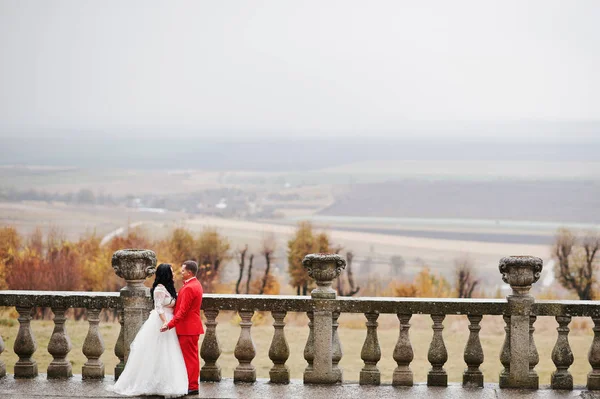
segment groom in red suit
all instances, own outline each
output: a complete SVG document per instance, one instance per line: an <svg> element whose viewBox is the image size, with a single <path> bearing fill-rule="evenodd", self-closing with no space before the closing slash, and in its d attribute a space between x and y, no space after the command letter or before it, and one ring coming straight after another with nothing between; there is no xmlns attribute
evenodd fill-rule
<svg viewBox="0 0 600 399"><path fill-rule="evenodd" d="M184 285L178 294L177 300L174 311L174 316L170 322L163 325L161 331L165 331L175 327L183 355L187 371L188 379L188 394L198 394L199 384L199 374L200 366L198 352L198 347L199 335L204 333L202 322L200 316L200 310L202 301L203 291L201 284L196 277L198 270L198 264L193 261L189 260L184 262L181 269L181 273Z"/></svg>

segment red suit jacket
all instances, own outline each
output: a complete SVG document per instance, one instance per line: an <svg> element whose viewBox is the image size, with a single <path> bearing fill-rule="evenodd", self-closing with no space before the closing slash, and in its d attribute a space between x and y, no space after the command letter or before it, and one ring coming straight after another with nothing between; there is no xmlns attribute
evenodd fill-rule
<svg viewBox="0 0 600 399"><path fill-rule="evenodd" d="M202 286L196 277L183 285L178 295L174 311L174 317L168 324L169 329L175 327L177 335L199 335L204 333L204 331L200 315L200 310L202 301L203 291Z"/></svg>

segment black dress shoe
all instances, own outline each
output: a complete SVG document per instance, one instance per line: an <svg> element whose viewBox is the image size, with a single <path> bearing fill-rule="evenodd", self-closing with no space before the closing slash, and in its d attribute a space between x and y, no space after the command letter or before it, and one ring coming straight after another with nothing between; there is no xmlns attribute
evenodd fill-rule
<svg viewBox="0 0 600 399"><path fill-rule="evenodd" d="M199 391L200 390L188 390L188 394L186 395L198 395Z"/></svg>

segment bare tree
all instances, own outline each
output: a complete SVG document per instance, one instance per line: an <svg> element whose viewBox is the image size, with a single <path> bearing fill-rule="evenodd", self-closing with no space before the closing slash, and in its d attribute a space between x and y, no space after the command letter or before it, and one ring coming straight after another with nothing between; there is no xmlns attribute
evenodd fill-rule
<svg viewBox="0 0 600 399"><path fill-rule="evenodd" d="M473 269L474 267L473 260L467 255L456 258L454 261L457 292L458 298L471 298L475 288L479 283L479 279L475 278Z"/></svg>
<svg viewBox="0 0 600 399"><path fill-rule="evenodd" d="M394 276L398 276L403 272L405 265L405 261L403 257L399 255L392 255L390 259L392 273Z"/></svg>
<svg viewBox="0 0 600 399"><path fill-rule="evenodd" d="M243 277L243 271L244 273L246 255L248 250L248 245L245 245L244 249L238 251L239 259L239 268L240 266L238 281L237 279L235 291L237 295L238 293L239 295L239 288L241 281Z"/></svg>
<svg viewBox="0 0 600 399"><path fill-rule="evenodd" d="M265 258L266 266L264 276L262 280L262 284L258 294L262 295L264 292L267 284L270 271L271 263L273 259L273 255L276 247L276 243L274 237L271 235L263 239L263 247L261 253Z"/></svg>
<svg viewBox="0 0 600 399"><path fill-rule="evenodd" d="M346 292L344 287L342 275L338 276L338 294L341 296L352 296L358 293L360 289L360 287L355 286L354 278L352 270L352 264L354 256L353 252L349 250L346 253L346 259L347 265L346 269L349 287L349 290Z"/></svg>
<svg viewBox="0 0 600 399"><path fill-rule="evenodd" d="M594 299L593 285L595 281L596 256L600 247L600 235L596 232L587 232L580 239L568 229L562 228L557 231L553 248L553 256L556 260L555 267L555 276L563 287L576 293L581 300L590 300Z"/></svg>
<svg viewBox="0 0 600 399"><path fill-rule="evenodd" d="M251 278L252 276L252 270L253 264L254 254L250 254L249 259L248 272L246 286L246 294L249 294Z"/></svg>

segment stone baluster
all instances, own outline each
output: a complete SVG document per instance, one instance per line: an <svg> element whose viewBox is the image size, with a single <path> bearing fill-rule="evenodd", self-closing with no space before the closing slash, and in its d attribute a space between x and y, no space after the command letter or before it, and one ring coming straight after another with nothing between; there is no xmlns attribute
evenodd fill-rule
<svg viewBox="0 0 600 399"><path fill-rule="evenodd" d="M592 371L588 373L587 380L587 390L600 390L600 317L593 317L594 327L593 326L594 337L588 353L588 361L592 367Z"/></svg>
<svg viewBox="0 0 600 399"><path fill-rule="evenodd" d="M443 326L443 320L445 319L445 315L430 315L434 323L432 327L433 329L433 335L428 354L428 360L432 366L432 367L428 373L427 380L427 386L447 386L447 374L443 366L447 360L448 356L442 334Z"/></svg>
<svg viewBox="0 0 600 399"><path fill-rule="evenodd" d="M409 322L412 316L411 314L397 314L400 323L398 340L393 353L393 357L397 364L397 366L394 371L392 385L397 386L413 386L413 374L410 368L410 364L414 357L412 346L410 341L409 332L410 325Z"/></svg>
<svg viewBox="0 0 600 399"><path fill-rule="evenodd" d="M48 351L53 357L52 362L48 365L47 374L47 378L68 378L72 376L72 366L69 360L67 360L67 356L72 347L71 342L65 327L66 316L65 318L66 307L64 306L52 306L51 308L54 314L54 329L48 345Z"/></svg>
<svg viewBox="0 0 600 399"><path fill-rule="evenodd" d="M255 311L249 310L240 310L239 313L241 320L240 325L241 329L239 338L234 351L234 355L238 359L239 363L234 372L234 382L256 382L256 371L255 366L251 364L252 361L256 355L256 349L251 335L252 317Z"/></svg>
<svg viewBox="0 0 600 399"><path fill-rule="evenodd" d="M463 372L463 386L470 386L483 387L483 374L479 368L484 360L484 355L479 336L479 333L481 329L480 323L482 319L483 315L467 315L470 322L469 328L470 333L464 352L464 360L467 365L467 369Z"/></svg>
<svg viewBox="0 0 600 399"><path fill-rule="evenodd" d="M574 361L574 357L568 341L568 337L569 329L568 325L571 320L571 316L557 316L556 319L559 325L557 328L558 334L557 340L552 352L552 359L557 369L552 373L551 380L551 385L552 389L573 390L573 378L568 369Z"/></svg>
<svg viewBox="0 0 600 399"><path fill-rule="evenodd" d="M499 376L499 388L505 388L509 387L510 365L510 320L510 316L506 315L503 315L503 319L505 323L505 337L501 351L500 356L500 361L503 366L503 370L501 372Z"/></svg>
<svg viewBox="0 0 600 399"><path fill-rule="evenodd" d="M305 360L308 362L306 369L305 367L304 375L309 374L313 372L314 350L314 314L312 311L308 311L307 316L309 319L308 328L309 326L309 335L303 352Z"/></svg>
<svg viewBox="0 0 600 399"><path fill-rule="evenodd" d="M100 379L104 378L104 365L100 358L105 349L103 340L99 331L99 316L102 309L95 308L87 309L87 318L89 325L88 332L84 342L82 350L87 359L86 363L82 366L82 379Z"/></svg>
<svg viewBox="0 0 600 399"><path fill-rule="evenodd" d="M0 358L0 378L2 378L6 376L6 366L4 362ZM0 355L4 352L5 348L5 344L2 338L1 333L0 336Z"/></svg>
<svg viewBox="0 0 600 399"><path fill-rule="evenodd" d="M360 373L359 382L362 385L380 385L381 376L377 364L381 357L381 351L377 334L377 320L380 315L376 312L364 313L367 320L366 324L367 330L367 334L361 352L361 358L364 362L364 366Z"/></svg>
<svg viewBox="0 0 600 399"><path fill-rule="evenodd" d="M156 256L154 252L149 250L133 249L125 249L114 252L112 259L112 266L116 274L126 280L126 286L120 290L120 295L122 299L124 314L123 335L124 345L124 358L126 363L129 353L131 344L143 324L148 317L149 313L153 306L150 296L149 288L144 286L144 280L154 274L156 270Z"/></svg>
<svg viewBox="0 0 600 399"><path fill-rule="evenodd" d="M118 314L118 318L120 325L120 331L115 345L114 352L115 356L119 359L119 363L115 367L114 372L115 380L117 380L123 371L125 366L124 355L125 357L124 344L124 313L123 309L119 309Z"/></svg>
<svg viewBox="0 0 600 399"><path fill-rule="evenodd" d="M338 254L309 254L303 260L303 265L310 277L315 279L317 287L311 292L311 296L314 301L313 320L314 327L313 350L313 362L312 367L306 369L304 373L304 383L333 384L342 381L342 373L337 364L342 355L336 328L333 327L337 322L337 318L334 314L334 308L330 300L336 300L336 293L331 286L334 279L339 276L341 272L346 266L346 262Z"/></svg>
<svg viewBox="0 0 600 399"><path fill-rule="evenodd" d="M338 325L339 327L338 319L340 315L340 311L333 311L332 314L332 373L337 376L337 382L343 382L343 370L339 367L339 363L342 358L343 354L341 343L338 333Z"/></svg>
<svg viewBox="0 0 600 399"><path fill-rule="evenodd" d="M510 366L508 372L508 378L501 379L500 387L537 389L539 385L539 379L534 369L538 357L533 338L533 323L535 319L530 318L534 299L529 293L531 287L539 278L544 264L540 258L528 256L513 256L500 259L499 268L503 281L511 286L512 294L507 297L507 309L505 315L510 317L510 328L508 332L510 344Z"/></svg>
<svg viewBox="0 0 600 399"><path fill-rule="evenodd" d="M19 322L19 329L14 344L14 352L18 355L19 359L14 366L14 378L35 378L38 374L38 369L36 361L32 357L33 353L37 350L37 344L33 335L30 324L32 317L32 312L34 308L31 306L22 305L24 306L16 306L16 309L19 314L18 320Z"/></svg>
<svg viewBox="0 0 600 399"><path fill-rule="evenodd" d="M289 346L286 340L284 330L285 324L284 319L286 315L287 311L272 311L274 332L273 338L269 350L269 357L273 363L273 366L270 371L270 382L288 384L290 381L290 374L289 369L285 364L289 356Z"/></svg>
<svg viewBox="0 0 600 399"><path fill-rule="evenodd" d="M535 344L534 337L534 330L535 332L534 324L537 318L536 316L530 316L529 321L529 378L531 386L539 387L539 378L534 368L539 362L539 355Z"/></svg>
<svg viewBox="0 0 600 399"><path fill-rule="evenodd" d="M220 357L221 351L216 332L217 323L216 319L219 313L219 309L208 309L203 311L207 319L206 324L206 332L201 347L200 354L205 363L202 367L200 373L200 380L217 382L221 381L221 369L217 362L218 358Z"/></svg>

